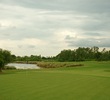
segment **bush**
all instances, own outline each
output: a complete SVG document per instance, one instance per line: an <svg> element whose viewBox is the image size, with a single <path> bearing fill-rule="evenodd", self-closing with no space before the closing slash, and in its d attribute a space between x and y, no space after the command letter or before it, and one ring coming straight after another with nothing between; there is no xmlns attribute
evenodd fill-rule
<svg viewBox="0 0 110 100"><path fill-rule="evenodd" d="M12 66L6 66L2 69L7 70L13 70L17 68L13 66Z"/></svg>
<svg viewBox="0 0 110 100"><path fill-rule="evenodd" d="M85 66L82 64L78 64L66 62L38 62L37 65L42 68L53 68L66 67L74 67Z"/></svg>

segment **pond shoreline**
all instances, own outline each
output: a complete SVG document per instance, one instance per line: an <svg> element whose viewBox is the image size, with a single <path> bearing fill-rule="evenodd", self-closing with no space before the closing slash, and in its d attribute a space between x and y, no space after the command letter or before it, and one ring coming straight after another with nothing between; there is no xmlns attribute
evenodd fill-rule
<svg viewBox="0 0 110 100"><path fill-rule="evenodd" d="M39 65L38 67L37 64L32 64L20 63L10 63L6 66L13 67L11 68L15 67L17 69L40 69Z"/></svg>

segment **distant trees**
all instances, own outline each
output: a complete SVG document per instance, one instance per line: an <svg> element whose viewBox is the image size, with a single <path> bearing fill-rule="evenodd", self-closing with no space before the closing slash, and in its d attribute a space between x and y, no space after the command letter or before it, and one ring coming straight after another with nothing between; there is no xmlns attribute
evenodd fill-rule
<svg viewBox="0 0 110 100"><path fill-rule="evenodd" d="M22 56L24 57L18 56L16 57L15 61L24 61L28 63L28 61L41 61L41 55L37 56L38 55L32 55L30 56Z"/></svg>
<svg viewBox="0 0 110 100"><path fill-rule="evenodd" d="M29 56L18 56L14 57L13 55L13 58L16 58L12 60L15 61L22 61L26 63L28 63L30 61L55 61L56 57L51 57L53 56L49 57L45 57L40 55L33 55Z"/></svg>
<svg viewBox="0 0 110 100"><path fill-rule="evenodd" d="M5 65L11 61L23 61L24 63L28 63L30 61L59 61L63 62L70 61L91 61L89 60L93 61L91 60L102 61L106 61L110 60L110 50L106 50L105 48L100 51L99 49L100 48L95 46L93 47L80 47L76 49L72 50L71 49L67 50L62 50L58 55L54 56L46 57L39 55L23 56L19 56L11 55L10 51L0 49L0 71L4 66Z"/></svg>
<svg viewBox="0 0 110 100"><path fill-rule="evenodd" d="M106 51L105 47L102 51L99 51L99 48L95 46L91 48L87 47L86 48L84 47L79 47L78 49L72 50L68 49L70 50L64 50L59 53L56 57L58 61L86 61L90 60L105 61L110 60L110 51Z"/></svg>
<svg viewBox="0 0 110 100"><path fill-rule="evenodd" d="M0 49L0 73L2 70L2 68L5 68L3 67L11 61L11 52L7 50Z"/></svg>

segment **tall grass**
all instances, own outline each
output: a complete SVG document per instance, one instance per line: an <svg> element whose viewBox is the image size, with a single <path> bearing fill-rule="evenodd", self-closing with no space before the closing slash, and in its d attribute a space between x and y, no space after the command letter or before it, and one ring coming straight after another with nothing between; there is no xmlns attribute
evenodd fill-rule
<svg viewBox="0 0 110 100"><path fill-rule="evenodd" d="M37 62L37 64L39 67L46 68L53 68L66 67L77 67L84 66L84 64L77 63L71 62Z"/></svg>

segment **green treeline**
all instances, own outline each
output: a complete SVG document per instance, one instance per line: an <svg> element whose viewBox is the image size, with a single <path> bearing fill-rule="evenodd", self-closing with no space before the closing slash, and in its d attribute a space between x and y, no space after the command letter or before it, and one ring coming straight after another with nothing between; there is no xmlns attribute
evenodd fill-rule
<svg viewBox="0 0 110 100"><path fill-rule="evenodd" d="M104 47L100 52L99 47L93 46L95 47L88 48L90 47L80 47L76 49L72 50L68 49L70 50L63 50L57 55L53 57L42 57L41 55L37 56L37 55L26 56L20 57L22 56L17 56L17 57L14 55L12 55L13 60L16 61L28 61L26 62L31 61L58 61L62 62L71 61L90 61L94 60L99 61L106 61L110 60L110 50L106 50Z"/></svg>
<svg viewBox="0 0 110 100"><path fill-rule="evenodd" d="M71 50L64 50L59 53L56 57L58 61L88 61L92 60L101 61L106 61L110 60L110 49L108 52L105 48L103 49L101 50L103 51L99 51L99 48L94 46L94 47L91 48L87 47L88 48L82 47L77 48L79 49Z"/></svg>
<svg viewBox="0 0 110 100"><path fill-rule="evenodd" d="M66 62L81 61L94 61L92 60L99 61L109 61L110 59L110 50L106 50L104 47L102 50L99 50L99 47L93 46L95 47L80 47L76 49L72 50L68 49L70 50L63 50L57 55L53 57L52 56L50 57L46 57L39 55L23 56L24 57L13 55L12 55L10 51L6 50L0 49L0 72L1 72L3 68L4 70L4 66L10 62L16 62L18 61L19 63L19 60L21 64L21 62L24 63L30 63L32 60L32 63L34 63L33 61L37 62L35 61L37 61L41 62L39 61L44 61L55 62L53 61Z"/></svg>
<svg viewBox="0 0 110 100"><path fill-rule="evenodd" d="M12 61L11 54L11 52L7 50L0 49L0 72L1 72L5 65Z"/></svg>

